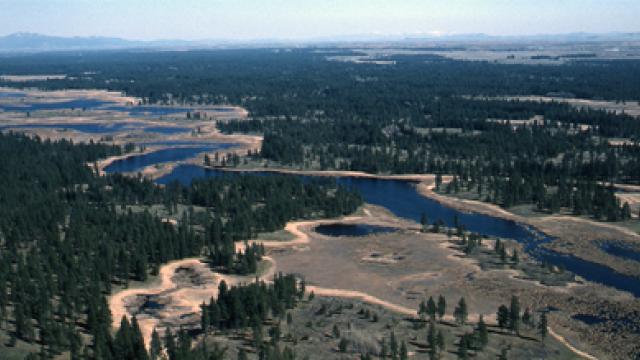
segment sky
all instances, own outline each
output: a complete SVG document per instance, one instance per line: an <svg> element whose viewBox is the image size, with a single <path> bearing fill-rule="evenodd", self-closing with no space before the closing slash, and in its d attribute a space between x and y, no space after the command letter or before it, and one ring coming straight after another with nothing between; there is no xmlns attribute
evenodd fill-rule
<svg viewBox="0 0 640 360"><path fill-rule="evenodd" d="M16 32L30 32L61 36L109 36L143 40L164 39L182 39L189 40L212 39L246 40L257 39L311 39L363 34L391 35L484 33L494 35L523 35L580 32L640 32L640 0L386 0L131 0L0 0L0 36Z"/></svg>

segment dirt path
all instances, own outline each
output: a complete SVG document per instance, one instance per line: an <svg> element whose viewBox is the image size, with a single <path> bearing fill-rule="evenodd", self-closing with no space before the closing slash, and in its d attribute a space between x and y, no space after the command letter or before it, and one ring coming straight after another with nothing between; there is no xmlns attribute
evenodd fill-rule
<svg viewBox="0 0 640 360"><path fill-rule="evenodd" d="M177 304L197 313L202 302L206 299L217 296L217 285L223 280L230 286L245 282L255 281L256 277L242 277L222 274L211 271L216 281L212 284L199 288L186 287L180 288L173 280L176 270L181 267L196 266L207 266L196 257L171 262L161 268L159 274L159 284L154 287L122 290L110 297L109 304L113 318L113 327L117 328L123 315L129 316L126 307L126 299L133 296L171 293L170 295L177 298ZM325 288L318 286L307 285L306 289L308 293L312 292L318 296L349 298L380 306L396 313L411 317L417 317L416 309L411 308L390 302L360 291L354 290ZM286 241L265 241L261 242L267 248L276 248L293 247L310 243L310 236L300 228L302 228L340 221L352 221L362 219L362 216L352 216L339 219L291 222L284 226L286 230L295 236L294 240ZM598 358L574 347L563 337L555 332L549 326L549 334L577 355L586 359L594 360ZM153 330L160 322L155 319L144 319L139 322L146 344L150 343L151 334ZM269 282L276 272L277 265L273 258L265 256L264 258L270 265L266 271L260 275L259 280ZM483 314L485 321L496 322L496 314ZM468 316L468 321L475 322L481 314L473 313ZM244 250L244 243L236 243L236 250ZM450 314L444 317L449 321L454 320ZM254 240L248 244L260 242Z"/></svg>
<svg viewBox="0 0 640 360"><path fill-rule="evenodd" d="M391 303L366 293L350 290L324 288L315 286L307 286L307 291L319 296L344 298L353 299L380 306L388 310L411 317L417 317L416 309L409 308L401 305ZM591 360L597 360L597 357L578 349L569 343L566 338L558 334L550 327L548 327L548 334L564 345L574 353L583 358ZM483 320L490 322L496 322L496 314L483 314ZM468 316L468 322L476 322L481 314L473 313ZM454 320L452 315L446 315L443 320L450 321Z"/></svg>
<svg viewBox="0 0 640 360"><path fill-rule="evenodd" d="M221 281L225 281L230 286L256 281L255 276L239 276L223 274L211 271L201 258L187 258L170 262L160 268L157 281L145 287L124 289L112 295L109 299L109 305L112 316L114 330L118 327L123 316L131 317L127 309L131 298L139 296L158 295L171 298L171 306L180 307L182 313L199 312L201 303L217 296L218 286ZM363 218L358 216L352 216L339 219L291 222L284 228L295 236L294 240L286 241L249 241L248 244L255 243L261 243L267 248L293 247L306 244L310 241L309 236L299 228L341 221L351 221ZM175 272L180 268L189 268L210 273L214 281L205 285L195 286L181 286L174 281ZM161 323L159 319L145 317L138 320L146 344L150 343L152 331ZM268 266L266 270L260 275L259 280L269 282L276 273L277 266L275 260L265 255L263 259ZM244 242L237 242L236 251L244 250L245 246Z"/></svg>
<svg viewBox="0 0 640 360"><path fill-rule="evenodd" d="M558 334L550 327L548 327L548 333L558 341L564 345L577 355L583 358L591 360L598 360L598 358L586 352L580 350L576 348L572 345L562 336Z"/></svg>
<svg viewBox="0 0 640 360"><path fill-rule="evenodd" d="M342 177L365 178L388 180L396 180L418 182L431 184L431 183L435 184L435 180L436 176L433 174L413 174L391 175L385 175L373 174L360 171L327 170L326 171L316 170L300 170L280 168L217 168L215 169L232 172L267 172L283 174L298 175L324 177Z"/></svg>

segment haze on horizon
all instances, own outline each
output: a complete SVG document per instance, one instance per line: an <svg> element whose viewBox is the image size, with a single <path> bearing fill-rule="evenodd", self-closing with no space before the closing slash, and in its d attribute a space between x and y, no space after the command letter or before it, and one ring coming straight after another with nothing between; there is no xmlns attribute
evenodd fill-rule
<svg viewBox="0 0 640 360"><path fill-rule="evenodd" d="M492 35L522 35L585 32L595 33L640 31L636 18L640 11L640 0L536 0L405 0L401 1L361 0L185 0L178 1L160 0L0 0L0 36L18 32L30 32L61 36L106 36L140 40L171 39L197 40L206 39L246 40L253 39L304 39L337 37L360 34L396 35L484 33Z"/></svg>

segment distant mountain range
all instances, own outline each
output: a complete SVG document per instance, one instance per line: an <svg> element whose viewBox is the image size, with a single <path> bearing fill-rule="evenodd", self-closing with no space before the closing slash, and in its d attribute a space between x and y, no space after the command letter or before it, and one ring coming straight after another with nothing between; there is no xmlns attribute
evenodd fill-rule
<svg viewBox="0 0 640 360"><path fill-rule="evenodd" d="M418 41L441 42L522 42L530 41L559 42L593 42L616 41L640 41L640 32L635 33L605 33L601 34L587 33L577 33L550 35L509 36L498 36L483 34L435 35L426 34L398 35L385 35L367 34L312 38L304 40L269 39L246 41L222 40L202 40L198 41L184 40L156 40L150 41L132 40L110 37L65 37L51 36L33 33L16 33L0 37L0 52L32 52L55 51L84 50L133 49L208 48L212 47L249 46L306 45L358 42L414 42Z"/></svg>
<svg viewBox="0 0 640 360"><path fill-rule="evenodd" d="M109 37L64 37L50 36L33 33L16 33L0 37L0 51L52 51L75 50L95 50L136 48L161 47L176 47L193 45L193 42L180 40L140 41Z"/></svg>

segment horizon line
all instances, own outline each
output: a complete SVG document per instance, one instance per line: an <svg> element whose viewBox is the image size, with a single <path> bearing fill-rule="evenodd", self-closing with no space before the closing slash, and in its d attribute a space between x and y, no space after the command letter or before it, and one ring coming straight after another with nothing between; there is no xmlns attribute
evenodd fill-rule
<svg viewBox="0 0 640 360"><path fill-rule="evenodd" d="M68 39L114 39L135 42L168 42L173 41L192 42L194 43L211 41L242 42L277 41L288 42L321 41L344 41L344 39L362 37L377 38L391 38L411 40L420 40L419 36L431 40L452 38L459 37L482 37L498 39L511 39L545 37L590 36L640 35L640 30L630 31L591 32L578 30L569 32L560 32L517 34L495 34L483 32L463 32L459 33L453 32L448 33L437 31L389 33L380 33L376 32L344 34L323 35L302 37L258 37L236 38L227 37L195 38L165 38L139 39L126 37L106 35L56 35L37 32L25 31L16 31L0 35L0 38L4 38L19 35L28 35Z"/></svg>

